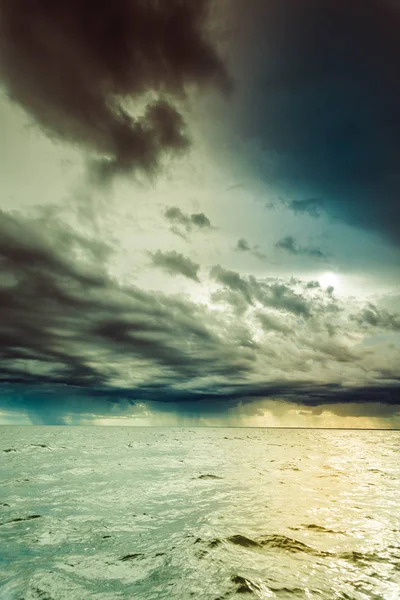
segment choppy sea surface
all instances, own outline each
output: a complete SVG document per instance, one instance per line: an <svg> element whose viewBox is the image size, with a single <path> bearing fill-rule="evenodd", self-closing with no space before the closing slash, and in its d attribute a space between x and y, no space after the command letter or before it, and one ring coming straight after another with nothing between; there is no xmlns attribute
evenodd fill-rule
<svg viewBox="0 0 400 600"><path fill-rule="evenodd" d="M0 600L132 600L191 599L218 600L236 598L291 599L400 600L400 431L372 431L170 428L0 427L1 498L0 503Z"/></svg>

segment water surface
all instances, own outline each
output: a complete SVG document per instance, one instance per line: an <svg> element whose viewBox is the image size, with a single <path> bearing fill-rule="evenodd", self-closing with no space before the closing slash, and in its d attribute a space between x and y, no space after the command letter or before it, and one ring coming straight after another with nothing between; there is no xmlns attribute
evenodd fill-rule
<svg viewBox="0 0 400 600"><path fill-rule="evenodd" d="M2 487L0 502L0 600L134 600L189 599L220 600L233 598L351 600L400 600L400 431L370 431L170 428L0 427L0 460Z"/></svg>

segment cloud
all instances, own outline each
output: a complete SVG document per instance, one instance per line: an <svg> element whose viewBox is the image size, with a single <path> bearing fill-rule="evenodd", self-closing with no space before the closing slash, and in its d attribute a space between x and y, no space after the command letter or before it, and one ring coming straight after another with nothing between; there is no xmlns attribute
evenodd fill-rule
<svg viewBox="0 0 400 600"><path fill-rule="evenodd" d="M190 217L184 214L182 210L177 207L168 207L165 211L165 216L167 220L174 224L178 224L183 225L186 227L190 225Z"/></svg>
<svg viewBox="0 0 400 600"><path fill-rule="evenodd" d="M334 402L329 405L329 412L340 417L362 417L391 418L400 416L399 406L395 404L386 404L379 402L370 402L364 406L356 402L342 402L334 403ZM312 414L321 414L327 408L320 406L312 409Z"/></svg>
<svg viewBox="0 0 400 600"><path fill-rule="evenodd" d="M241 252L248 252L257 258L263 261L266 257L264 254L259 251L259 247L260 246L256 245L252 248L250 246L248 242L244 238L240 238L237 243L235 249L236 251Z"/></svg>
<svg viewBox="0 0 400 600"><path fill-rule="evenodd" d="M171 206L166 209L164 213L166 219L171 225L171 231L175 234L187 240L187 235L194 230L210 230L214 229L208 217L203 213L193 213L191 214L183 212L179 207Z"/></svg>
<svg viewBox="0 0 400 600"><path fill-rule="evenodd" d="M267 313L258 313L257 317L263 329L268 332L271 331L275 331L284 334L290 334L291 328L287 322L283 319L279 319L276 315L272 315Z"/></svg>
<svg viewBox="0 0 400 600"><path fill-rule="evenodd" d="M211 228L211 223L204 213L194 213L190 215L190 222L197 227L201 229L207 229Z"/></svg>
<svg viewBox="0 0 400 600"><path fill-rule="evenodd" d="M153 265L162 269L172 275L181 275L199 283L198 272L200 268L199 264L195 263L183 255L175 251L163 252L159 250L151 255Z"/></svg>
<svg viewBox="0 0 400 600"><path fill-rule="evenodd" d="M319 282L317 281L311 280L313 281L309 281L306 285L306 288L309 289L316 289L321 287Z"/></svg>
<svg viewBox="0 0 400 600"><path fill-rule="evenodd" d="M79 0L61 0L51 6L42 1L15 0L1 4L0 35L1 76L11 97L27 111L47 135L78 145L86 152L95 173L102 177L137 169L152 173L157 170L165 153L182 151L189 145L189 138L184 120L176 105L187 97L187 89L211 87L227 90L230 84L226 71L211 41L208 30L210 8L208 0L187 1L171 0L166 3L116 0L105 0L97 4Z"/></svg>
<svg viewBox="0 0 400 600"><path fill-rule="evenodd" d="M246 252L250 252L251 249L248 243L245 239L242 238L238 240L235 250L236 249L237 251Z"/></svg>
<svg viewBox="0 0 400 600"><path fill-rule="evenodd" d="M247 91L241 95L241 104L232 117L232 123L243 138L260 140L258 156L251 159L260 176L282 195L315 199L323 198L324 208L331 216L354 226L379 233L398 245L400 241L400 228L398 159L400 148L400 121L397 114L400 101L400 85L397 66L400 54L400 4L387 0L366 0L362 5L362 14L357 0L345 2L310 0L305 5L294 0L273 0L268 3L256 0L249 9L238 6L235 56L241 57L235 64L239 88ZM288 204L297 213L306 212L315 217L320 210L319 204L300 200Z"/></svg>
<svg viewBox="0 0 400 600"><path fill-rule="evenodd" d="M157 416L170 413L191 417L219 417L224 421L231 410L236 410L242 416L263 415L263 407L276 414L285 413L291 407L304 407L300 414L307 415L319 415L326 411L339 416L394 418L399 416L400 395L398 386L373 386L353 388L340 385L316 385L309 382L294 381L290 383L283 381L257 386L246 385L233 387L222 386L217 393L210 390L195 391L191 389L174 391L166 386L161 388L151 384L131 390L74 390L73 395L64 389L48 388L32 390L32 387L16 386L12 389L5 385L0 393L0 405L10 412L17 410L28 415L32 423L62 425L93 421L103 417L127 416L132 417L146 413L152 412Z"/></svg>
<svg viewBox="0 0 400 600"><path fill-rule="evenodd" d="M329 307L314 298L307 298L303 292L297 292L289 285L279 280L263 280L257 279L253 276L245 277L234 271L223 268L221 265L215 265L210 272L210 276L224 286L228 293L227 298L232 298L232 293L240 294L247 303L252 306L259 305L291 313L303 318L308 319L314 312L323 310L332 311L336 310L335 301L331 299ZM219 296L224 299L224 294Z"/></svg>
<svg viewBox="0 0 400 600"><path fill-rule="evenodd" d="M316 198L309 198L311 199L296 200L292 200L286 203L287 207L291 210L296 214L306 214L310 216L315 218L319 218L323 209L323 200Z"/></svg>
<svg viewBox="0 0 400 600"><path fill-rule="evenodd" d="M61 229L54 227L43 236L41 222L26 220L19 216L2 213L0 243L2 308L1 323L2 381L15 383L66 385L84 389L112 384L117 387L121 378L129 377L128 372L134 365L141 370L132 376L136 384L143 378L157 379L156 375L167 382L174 372L178 379L198 376L203 368L210 374L236 374L247 369L248 358L240 359L241 351L239 347L234 351L215 333L201 322L214 320L204 316L204 309L192 303L158 294L145 292L135 287L124 288L113 281L90 255L87 264L74 256L73 244L85 249L91 243L71 233L69 245L59 243ZM225 361L225 352L230 358Z"/></svg>
<svg viewBox="0 0 400 600"><path fill-rule="evenodd" d="M172 226L171 231L177 235L186 239L185 233L189 233L193 230L211 230L213 228L209 219L204 213L193 213L191 214L185 213L178 207L172 206L165 210L165 216Z"/></svg>
<svg viewBox="0 0 400 600"><path fill-rule="evenodd" d="M0 222L0 253L2 309L0 313L0 405L6 409L26 412L34 422L64 422L72 414L102 414L127 412L138 403L165 402L178 411L219 412L263 398L280 399L306 406L315 406L341 402L399 404L400 374L397 349L385 338L362 345L370 333L352 317L355 307L347 307L320 288L307 288L307 283L297 280L283 281L273 278L246 277L217 265L211 269L213 295L204 303L120 284L108 274L109 249L103 244L75 233L56 221L47 227L45 221L2 212Z"/></svg>
<svg viewBox="0 0 400 600"><path fill-rule="evenodd" d="M225 269L219 265L215 265L210 272L210 276L217 281L234 292L238 292L244 297L248 304L253 304L253 295L249 283L236 272L229 270Z"/></svg>
<svg viewBox="0 0 400 600"><path fill-rule="evenodd" d="M293 236L286 236L278 241L275 245L275 247L281 250L284 250L291 254L296 255L301 255L324 259L326 258L326 255L318 248L311 247L307 246L299 246Z"/></svg>
<svg viewBox="0 0 400 600"><path fill-rule="evenodd" d="M400 314L391 313L387 310L378 308L375 304L370 303L365 307L356 315L353 318L361 325L369 327L378 328L395 332L400 331Z"/></svg>

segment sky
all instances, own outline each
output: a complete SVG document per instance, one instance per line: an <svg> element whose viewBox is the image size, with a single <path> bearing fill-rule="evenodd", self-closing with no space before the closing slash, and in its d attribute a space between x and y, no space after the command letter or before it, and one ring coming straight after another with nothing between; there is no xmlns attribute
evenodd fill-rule
<svg viewBox="0 0 400 600"><path fill-rule="evenodd" d="M396 0L323 0L231 0L167 0L58 0L0 0L0 379L0 424L43 425L133 425L399 428L400 424L400 86L398 75L400 56L400 3Z"/></svg>

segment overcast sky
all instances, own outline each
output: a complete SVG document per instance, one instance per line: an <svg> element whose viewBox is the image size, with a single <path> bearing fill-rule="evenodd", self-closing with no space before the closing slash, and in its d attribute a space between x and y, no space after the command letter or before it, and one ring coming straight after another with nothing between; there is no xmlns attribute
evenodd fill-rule
<svg viewBox="0 0 400 600"><path fill-rule="evenodd" d="M16 0L0 4L0 184L0 336L1 354L0 423L33 424L222 425L277 426L400 427L400 85L398 75L400 56L400 4L394 0L335 1L257 0L243 1L171 0L164 2L60 0L51 5L43 1Z"/></svg>

